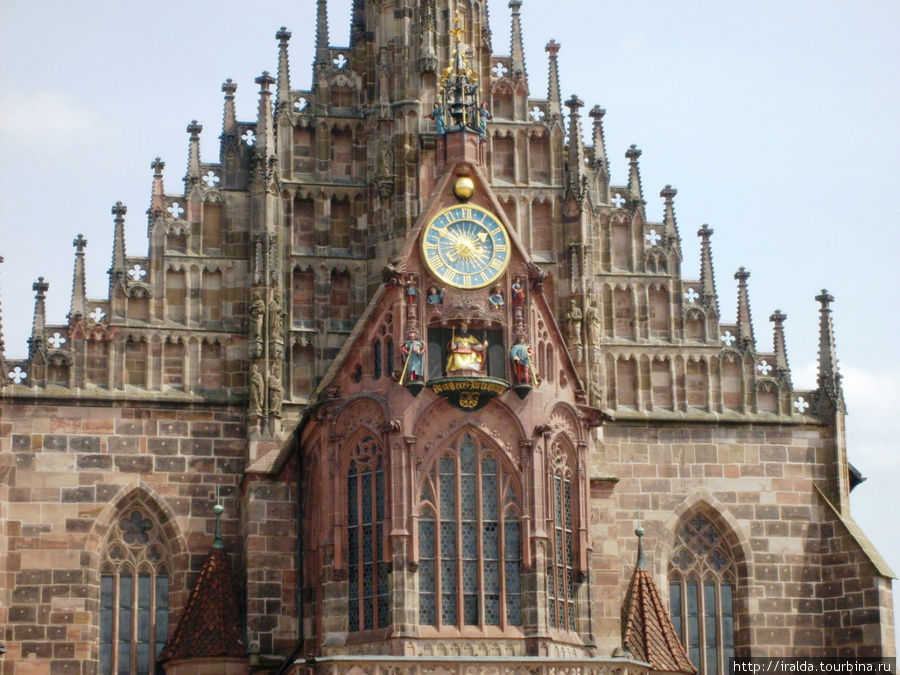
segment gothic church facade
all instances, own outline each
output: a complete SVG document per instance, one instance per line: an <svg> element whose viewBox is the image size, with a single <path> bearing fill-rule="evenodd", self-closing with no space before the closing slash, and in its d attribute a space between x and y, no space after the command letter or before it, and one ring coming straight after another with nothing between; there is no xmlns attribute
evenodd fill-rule
<svg viewBox="0 0 900 675"><path fill-rule="evenodd" d="M848 495L860 476L846 459L843 400L828 291L819 293L819 372L815 391L793 388L781 312L772 313L772 350L758 346L751 322L747 271L737 270L738 313L733 322L720 316L709 227L702 227L699 278L684 277L672 186L662 188L663 220L648 221L637 147L627 148L628 181L611 181L601 108L559 95L558 43L548 42L548 96L532 97L525 69L520 0L510 0L511 55L493 54L486 4L469 0L354 0L349 48L330 45L326 0L317 0L313 88L291 88L287 29L277 31L277 73L258 76L258 118L239 122L235 113L236 82L226 80L218 162L200 161L201 125L190 123L184 191L167 192L162 159L153 161L147 256L125 251L125 204L113 205L113 250L107 298L85 295L86 239L76 236L71 309L63 323L45 316L46 283L39 277L27 359L6 359L0 332L0 621L4 673L403 672L725 672L730 656L893 656L892 572L851 518Z"/></svg>

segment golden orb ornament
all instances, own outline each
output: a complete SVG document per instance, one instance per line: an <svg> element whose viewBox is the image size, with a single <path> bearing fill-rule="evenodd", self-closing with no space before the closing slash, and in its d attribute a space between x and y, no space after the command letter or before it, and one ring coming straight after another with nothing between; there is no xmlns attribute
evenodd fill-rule
<svg viewBox="0 0 900 675"><path fill-rule="evenodd" d="M456 181L453 188L454 194L459 198L463 200L467 200L471 198L474 193L475 187L474 182L469 176L461 176Z"/></svg>

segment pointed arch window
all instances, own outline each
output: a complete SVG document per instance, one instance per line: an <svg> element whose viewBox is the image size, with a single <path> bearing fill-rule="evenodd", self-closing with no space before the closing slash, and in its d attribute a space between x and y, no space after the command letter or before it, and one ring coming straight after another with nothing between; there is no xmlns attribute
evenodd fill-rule
<svg viewBox="0 0 900 675"><path fill-rule="evenodd" d="M169 605L169 551L159 523L141 504L126 508L113 525L105 549L101 568L100 591L100 645L99 658L100 672L106 673L146 675L163 672L155 661L167 640Z"/></svg>
<svg viewBox="0 0 900 675"><path fill-rule="evenodd" d="M727 543L718 528L704 515L698 514L683 523L677 533L675 550L669 565L669 588L670 612L676 632L681 639L693 664L701 675L719 675L726 672L728 661L735 654L735 616L734 603L736 568Z"/></svg>
<svg viewBox="0 0 900 675"><path fill-rule="evenodd" d="M386 627L389 623L389 594L388 590L389 564L384 560L385 554L383 531L383 524L385 517L385 477L380 448L374 438L366 437L357 443L349 465L347 477L348 539L348 627L351 632Z"/></svg>
<svg viewBox="0 0 900 675"><path fill-rule="evenodd" d="M575 568L576 554L575 534L578 530L576 509L577 499L573 467L573 452L560 441L551 444L547 492L549 504L550 523L548 528L550 532L547 572L548 624L552 629L576 631L576 600L577 572Z"/></svg>
<svg viewBox="0 0 900 675"><path fill-rule="evenodd" d="M429 626L461 628L465 626L520 626L522 622L520 565L521 556L519 499L512 475L493 451L471 434L465 434L441 456L426 476L421 493L419 529L419 586L420 624Z"/></svg>

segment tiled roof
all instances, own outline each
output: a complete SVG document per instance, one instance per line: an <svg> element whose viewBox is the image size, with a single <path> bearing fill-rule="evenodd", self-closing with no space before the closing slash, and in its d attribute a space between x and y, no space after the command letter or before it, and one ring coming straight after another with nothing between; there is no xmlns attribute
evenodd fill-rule
<svg viewBox="0 0 900 675"><path fill-rule="evenodd" d="M638 568L634 570L622 609L623 645L631 652L634 657L649 663L653 671L685 673L697 673L696 669L691 663L676 633L667 610L663 604L651 575L647 570Z"/></svg>
<svg viewBox="0 0 900 675"><path fill-rule="evenodd" d="M246 657L247 651L243 636L237 600L234 591L234 585L227 556L223 548L214 547L204 563L198 580L190 596L185 610L172 637L159 656L159 662L202 657Z"/></svg>

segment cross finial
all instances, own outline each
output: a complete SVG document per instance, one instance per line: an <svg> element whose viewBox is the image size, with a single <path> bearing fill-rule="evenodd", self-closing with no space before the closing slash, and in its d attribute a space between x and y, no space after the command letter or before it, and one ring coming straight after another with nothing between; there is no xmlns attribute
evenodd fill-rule
<svg viewBox="0 0 900 675"><path fill-rule="evenodd" d="M770 317L769 320L773 322L780 327L787 318L786 314L782 313L780 309L776 309Z"/></svg>
<svg viewBox="0 0 900 675"><path fill-rule="evenodd" d="M822 310L828 310L830 303L834 301L834 297L828 293L827 289L822 289L821 293L815 297L815 300L819 302Z"/></svg>
<svg viewBox="0 0 900 675"><path fill-rule="evenodd" d="M270 75L268 71L264 71L259 77L255 78L255 83L259 84L261 88L260 93L267 93L270 86L277 81Z"/></svg>
<svg viewBox="0 0 900 675"><path fill-rule="evenodd" d="M276 34L276 39L280 41L282 44L286 44L290 39L292 35L290 31L287 30L285 26L282 26Z"/></svg>
<svg viewBox="0 0 900 675"><path fill-rule="evenodd" d="M161 159L158 155L151 164L151 168L154 172L154 177L162 177L162 172L165 167L165 162L161 160Z"/></svg>
<svg viewBox="0 0 900 675"><path fill-rule="evenodd" d="M508 7L512 9L513 13L518 13L522 5L522 0L509 0Z"/></svg>
<svg viewBox="0 0 900 675"><path fill-rule="evenodd" d="M635 144L631 144L629 148L625 154L626 158L630 160L634 164L640 156L641 156L642 152Z"/></svg>
<svg viewBox="0 0 900 675"><path fill-rule="evenodd" d="M127 207L120 201L118 201L112 206L111 211L112 215L114 215L116 220L124 220L124 217L127 211Z"/></svg>
<svg viewBox="0 0 900 675"><path fill-rule="evenodd" d="M197 120L192 120L188 126L187 125L186 130L190 135L190 140L194 141L199 140L199 135L202 131L203 128L201 124L198 124Z"/></svg>
<svg viewBox="0 0 900 675"><path fill-rule="evenodd" d="M711 236L715 231L706 224L703 224L701 228L698 230L697 235L703 239L708 241Z"/></svg>
<svg viewBox="0 0 900 675"><path fill-rule="evenodd" d="M49 284L45 280L44 276L40 276L37 281L33 284L32 288L36 293L36 299L43 300L46 292L49 288Z"/></svg>
<svg viewBox="0 0 900 675"><path fill-rule="evenodd" d="M234 93L235 93L237 88L237 84L233 82L233 81L230 77L222 84L221 89L227 97L233 97Z"/></svg>
<svg viewBox="0 0 900 675"><path fill-rule="evenodd" d="M672 201L677 194L677 189L673 188L671 185L667 184L660 192L660 197L664 198L667 203Z"/></svg>
<svg viewBox="0 0 900 675"><path fill-rule="evenodd" d="M73 245L76 249L76 253L80 255L84 253L84 248L87 246L88 242L86 238L84 238L83 234L79 233L73 241Z"/></svg>
<svg viewBox="0 0 900 675"><path fill-rule="evenodd" d="M562 45L555 40L556 39L552 39L545 45L545 51L549 53L553 56L557 55Z"/></svg>
<svg viewBox="0 0 900 675"><path fill-rule="evenodd" d="M573 94L564 104L571 110L571 114L576 114L579 109L584 106L584 101L577 96L578 95Z"/></svg>
<svg viewBox="0 0 900 675"><path fill-rule="evenodd" d="M746 282L750 275L749 271L745 269L742 265L734 275L735 279L742 283Z"/></svg>
<svg viewBox="0 0 900 675"><path fill-rule="evenodd" d="M589 116L593 119L598 121L603 119L607 111L599 105L594 105L589 112Z"/></svg>

